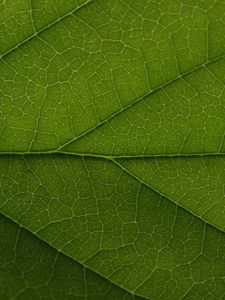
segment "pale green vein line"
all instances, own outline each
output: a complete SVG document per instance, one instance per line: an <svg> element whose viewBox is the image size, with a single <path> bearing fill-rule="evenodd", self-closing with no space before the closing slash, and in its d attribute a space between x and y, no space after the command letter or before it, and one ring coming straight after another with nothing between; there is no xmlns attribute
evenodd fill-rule
<svg viewBox="0 0 225 300"><path fill-rule="evenodd" d="M34 19L33 12L33 8L32 1L34 0L29 0L30 4L30 10L31 8L30 12L30 16L33 29L34 32L37 32Z"/></svg>
<svg viewBox="0 0 225 300"><path fill-rule="evenodd" d="M98 158L115 159L123 159L142 158L154 158L173 157L200 157L205 156L203 157L214 156L225 156L225 153L220 152L218 153L212 153L208 152L202 153L168 153L156 154L136 155L104 155L88 153L81 153L65 151L54 151L52 152L45 152L48 153L53 153L51 154L57 153L61 154L79 156L94 157ZM27 153L28 154L33 154L33 152L29 152L31 153ZM26 154L26 153L20 153L21 155ZM0 155L2 154L0 151ZM40 154L42 153L38 153L36 154ZM8 154L10 153L5 153Z"/></svg>
<svg viewBox="0 0 225 300"><path fill-rule="evenodd" d="M31 151L25 152L15 151L8 151L0 152L0 155L20 155L24 156L31 155L51 155L49 154L55 155L53 154L65 155L81 157L87 157L107 159L117 159L148 158L153 158L174 157L198 157L200 158L204 156L205 157L218 156L224 156L225 158L225 153L174 153L176 154L170 153L157 154L141 155L104 155L88 153L81 153L65 151L57 150L51 150L47 151Z"/></svg>
<svg viewBox="0 0 225 300"><path fill-rule="evenodd" d="M93 272L100 277L105 279L113 285L118 287L122 289L127 292L134 297L140 297L144 300L148 300L149 299L145 298L142 296L133 293L121 285L118 284L113 282L111 279L103 276L95 270L84 263L74 259L73 257L63 252L58 249L53 245L46 240L42 238L35 233L28 229L22 225L16 220L11 218L11 217L6 214L2 212L0 212L1 214L13 222L22 229L26 230L28 232L33 235L39 240L47 244L60 254L66 257L67 257L83 266L84 268L89 270Z"/></svg>
<svg viewBox="0 0 225 300"><path fill-rule="evenodd" d="M115 160L116 159L111 159L112 163L113 162L124 171L135 179L142 184L147 187L154 191L162 197L172 202L177 206L187 211L197 218L199 219L207 225L209 225L213 227L220 232L225 233L225 228L223 229L218 228L217 226L208 222L199 215L195 214L194 212L187 208L174 201L174 200L168 197L168 195L164 194L157 189L153 187L149 184L145 182L145 181L141 179L126 168Z"/></svg>
<svg viewBox="0 0 225 300"><path fill-rule="evenodd" d="M2 54L0 55L0 59L6 58L5 57L9 54L13 52L13 51L17 49L22 45L23 45L28 42L32 39L34 38L41 33L50 28L56 24L72 14L77 11L84 7L90 3L94 1L95 0L88 0L81 5L71 10L65 14L63 15L59 18L50 23L49 24L38 31L37 31L32 34L15 46L8 50Z"/></svg>

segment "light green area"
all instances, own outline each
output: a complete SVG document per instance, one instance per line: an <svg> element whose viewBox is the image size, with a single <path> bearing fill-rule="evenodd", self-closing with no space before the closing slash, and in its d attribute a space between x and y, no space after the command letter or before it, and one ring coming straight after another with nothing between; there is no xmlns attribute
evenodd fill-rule
<svg viewBox="0 0 225 300"><path fill-rule="evenodd" d="M70 14L71 14L93 1L94 0L75 0L71 1L57 0L47 0L49 1L41 0L28 0L31 1L32 15L36 31L37 33L41 30L46 30L51 24L51 26L65 18Z"/></svg>
<svg viewBox="0 0 225 300"><path fill-rule="evenodd" d="M0 300L7 300L15 299L20 300L34 300L43 299L47 300L51 299L80 300L86 299L95 300L140 300L143 298L134 296L114 285L110 282L59 252L10 220L4 216L0 214L0 248L1 252L0 263Z"/></svg>
<svg viewBox="0 0 225 300"><path fill-rule="evenodd" d="M10 218L0 216L0 300L10 299L110 299L140 299L138 295L150 300L221 300L225 298L225 155L225 0L219 0L98 0L88 1L0 0L0 7L0 192L0 212Z"/></svg>
<svg viewBox="0 0 225 300"><path fill-rule="evenodd" d="M21 44L25 42L33 37L41 31L46 29L50 26L64 18L69 14L77 10L91 1L92 0L77 0L73 1L53 0L47 0L49 1L41 0L1 0L0 3L0 41L1 39L0 48L0 57L5 55L15 49Z"/></svg>
<svg viewBox="0 0 225 300"><path fill-rule="evenodd" d="M1 39L0 48L0 55L8 51L17 45L26 38L34 33L34 28L32 22L31 8L28 0L22 0L18 1L12 0L0 0L0 41Z"/></svg>

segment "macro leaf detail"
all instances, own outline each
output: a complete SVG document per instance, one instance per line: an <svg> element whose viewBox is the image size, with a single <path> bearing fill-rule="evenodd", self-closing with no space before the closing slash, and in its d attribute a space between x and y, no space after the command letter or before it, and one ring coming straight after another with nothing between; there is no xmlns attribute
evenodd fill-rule
<svg viewBox="0 0 225 300"><path fill-rule="evenodd" d="M162 0L131 0L21 1L4 0L0 2L0 143L0 299L77 299L197 300L201 299L222 300L225 296L225 93L225 0Z"/></svg>

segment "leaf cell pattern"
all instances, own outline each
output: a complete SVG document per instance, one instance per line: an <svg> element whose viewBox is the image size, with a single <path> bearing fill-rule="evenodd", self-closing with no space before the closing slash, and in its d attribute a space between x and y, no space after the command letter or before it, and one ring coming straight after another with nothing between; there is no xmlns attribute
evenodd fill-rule
<svg viewBox="0 0 225 300"><path fill-rule="evenodd" d="M78 0L74 1L52 0L19 1L5 0L0 2L0 230L0 299L68 299L83 300L102 299L197 300L201 299L222 300L225 296L225 179L225 71L225 0L136 0Z"/></svg>

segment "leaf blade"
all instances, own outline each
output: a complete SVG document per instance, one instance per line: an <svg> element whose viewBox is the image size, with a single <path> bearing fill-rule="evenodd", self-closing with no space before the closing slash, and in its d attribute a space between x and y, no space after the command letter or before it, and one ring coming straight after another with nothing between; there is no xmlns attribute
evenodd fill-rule
<svg viewBox="0 0 225 300"><path fill-rule="evenodd" d="M36 39L23 46L12 56L6 57L1 65L2 71L5 75L1 81L1 92L4 97L5 106L2 113L1 124L3 128L1 142L1 151L45 151L55 149L83 134L123 108L156 88L193 69L224 54L224 49L220 43L216 43L212 38L215 31L213 24L220 24L220 7L217 2L213 5L198 3L192 9L174 2L159 4L146 1L135 6L129 1L125 2L117 0L108 2L95 1L75 14L63 20L43 33ZM176 30L179 25L186 33L185 25L191 32L187 43L184 39L180 45L180 32ZM132 18L132 28L135 35L131 37L129 31L121 38L123 32ZM155 41L164 44L164 35L166 40L165 52L156 51ZM181 73L177 71L176 59L181 63L186 61L188 65L181 67ZM190 23L194 15L199 16L199 23L194 24ZM17 107L13 108L10 103L11 96L17 103ZM125 14L122 24L118 24L118 17ZM210 55L206 55L206 46L209 42ZM216 44L218 55L212 54ZM9 82L8 78L16 77L16 81ZM198 49L201 54L195 55L194 49ZM147 25L142 23L142 18L147 20ZM207 37L207 32L209 23L211 29ZM112 16L112 21L108 22L108 15ZM223 122L219 120L217 125L221 127ZM165 16L161 17L161 10L165 12ZM18 83L22 87L17 93ZM83 36L77 35L77 31L82 32ZM162 70L161 59L165 63ZM32 103L36 103L40 107L35 107ZM169 25L167 30L162 26ZM163 55L169 56L168 61ZM75 55L76 61L71 60ZM33 65L31 72L29 65ZM72 73L75 68L77 74ZM203 41L197 46L199 40ZM97 83L102 80L102 85ZM155 23L159 22L155 29ZM152 81L149 88L149 80ZM119 32L114 35L115 30ZM150 23L152 17L154 21ZM174 49L173 41L176 45ZM83 62L83 67L79 60Z"/></svg>
<svg viewBox="0 0 225 300"><path fill-rule="evenodd" d="M7 173L2 172L1 179L2 183L1 196L2 202L1 211L20 223L64 253L85 264L103 276L133 292L137 288L137 293L144 297L156 299L168 296L179 299L187 293L194 293L197 284L197 291L204 294L205 281L209 285L215 282L220 292L224 270L222 266L224 234L218 231L171 202L161 197L146 187L142 186L129 175L124 173L111 162L90 159L86 159L85 164L78 158L69 159L61 156L45 157L26 157L27 165L22 157L6 157L4 162ZM159 275L165 280L169 280L171 273L176 278L165 289L165 295L161 285ZM186 265L184 275L186 279L179 280L180 272ZM18 190L16 194L11 182L17 182ZM218 282L214 280L209 276L219 277ZM198 269L207 268L199 275ZM215 251L212 251L211 243L213 243ZM14 198L9 196L13 190ZM151 278L144 284L147 277ZM154 282L158 284L153 289ZM193 279L195 283L192 291ZM215 290L214 296L218 297ZM46 217L49 213L50 219ZM213 265L212 260L217 263Z"/></svg>
<svg viewBox="0 0 225 300"><path fill-rule="evenodd" d="M54 249L44 242L40 240L28 231L14 223L3 215L0 216L1 232L1 240L0 244L1 250L1 261L0 266L1 288L0 297L7 299L36 299L40 298L47 299L58 299L62 298L67 299L105 299L105 298L113 300L118 299L143 299L132 295L111 283L90 270L79 264L73 260Z"/></svg>

